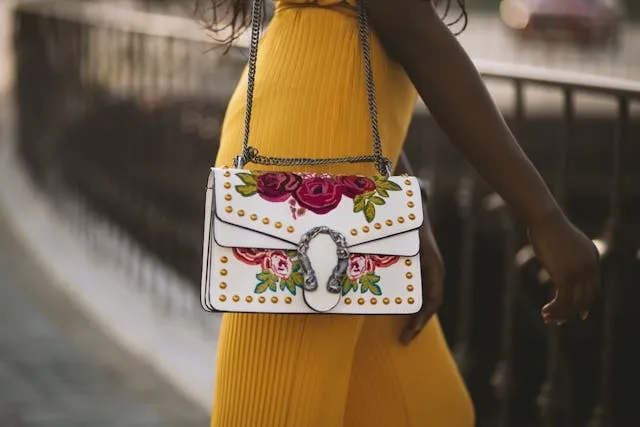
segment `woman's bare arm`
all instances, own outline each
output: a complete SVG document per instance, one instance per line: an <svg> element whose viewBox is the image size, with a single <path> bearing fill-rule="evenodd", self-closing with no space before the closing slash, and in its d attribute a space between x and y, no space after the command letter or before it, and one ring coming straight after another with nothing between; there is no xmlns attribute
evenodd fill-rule
<svg viewBox="0 0 640 427"><path fill-rule="evenodd" d="M438 124L484 179L494 188L513 210L519 219L528 225L550 215L561 214L555 201L541 177L521 149L488 92L480 75L456 38L438 16L431 3L423 0L368 0L367 5L372 26L391 57L397 60L403 67Z"/></svg>

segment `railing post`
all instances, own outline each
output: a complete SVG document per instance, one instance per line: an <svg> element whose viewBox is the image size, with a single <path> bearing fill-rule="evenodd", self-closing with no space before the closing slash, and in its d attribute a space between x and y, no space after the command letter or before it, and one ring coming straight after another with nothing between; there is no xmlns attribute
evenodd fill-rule
<svg viewBox="0 0 640 427"><path fill-rule="evenodd" d="M588 427L608 427L612 425L613 419L612 403L613 391L613 380L615 313L615 309L617 297L617 283L625 259L628 243L624 235L625 231L621 211L621 202L624 185L623 180L624 176L623 157L626 148L630 114L629 101L626 97L619 97L618 102L618 117L613 149L613 170L611 183L609 217L606 227L605 239L608 249L604 265L603 284L604 311L603 322L603 346L601 356L601 380L599 401L589 422Z"/></svg>
<svg viewBox="0 0 640 427"><path fill-rule="evenodd" d="M538 398L538 402L541 418L545 427L553 427L557 426L572 427L572 397L570 380L568 376L565 343L562 337L563 331L559 330L557 325L552 324L547 327L548 347L547 377L542 387ZM563 94L564 108L564 140L559 144L556 161L553 186L553 192L560 206L566 208L566 178L568 167L569 154L574 137L575 108L573 91L569 88L564 88ZM550 284L547 280L542 280L544 286ZM550 292L550 298L554 297L555 291ZM538 275L546 279L546 275Z"/></svg>
<svg viewBox="0 0 640 427"><path fill-rule="evenodd" d="M458 185L457 196L457 202L459 213L463 223L460 264L460 280L459 309L456 338L454 349L454 355L459 369L463 377L467 379L473 367L473 354L471 346L471 328L473 324L474 298L474 278L475 268L474 261L477 211L477 177L471 167L467 165Z"/></svg>

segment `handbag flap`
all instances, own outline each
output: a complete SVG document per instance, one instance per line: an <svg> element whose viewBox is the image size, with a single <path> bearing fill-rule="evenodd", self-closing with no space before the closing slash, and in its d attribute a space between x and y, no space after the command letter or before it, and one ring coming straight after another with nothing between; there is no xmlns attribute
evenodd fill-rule
<svg viewBox="0 0 640 427"><path fill-rule="evenodd" d="M216 218L224 223L238 227L243 230L236 229L239 234L234 237L229 236L234 242L231 246L255 247L249 238L252 233L258 233L280 241L283 246L294 248L306 232L320 224L340 233L345 237L348 247L357 251L359 246L369 253L386 253L384 239L394 236L396 240L402 240L408 245L398 255L412 256L417 253L419 235L406 232L415 231L423 224L422 200L418 179L408 176L375 177L277 172L257 172L241 169L212 168L209 183L214 192L213 206ZM225 236L217 235L216 240L220 246L225 246ZM240 233L244 235L245 244L238 245ZM218 229L222 234L223 227Z"/></svg>

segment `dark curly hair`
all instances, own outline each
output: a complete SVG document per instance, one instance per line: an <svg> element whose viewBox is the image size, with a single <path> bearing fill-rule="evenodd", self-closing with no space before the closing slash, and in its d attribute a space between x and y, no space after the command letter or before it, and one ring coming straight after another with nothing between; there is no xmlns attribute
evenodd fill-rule
<svg viewBox="0 0 640 427"><path fill-rule="evenodd" d="M195 0L195 14L204 26L206 30L210 31L217 42L229 45L250 25L252 0ZM460 25L460 29L454 33L459 35L467 26L468 18L465 0L423 0L433 2L436 7L441 7L442 18L445 22L451 13L452 3L455 2L459 10L456 16L447 22L448 26ZM266 9L271 2L263 0L263 22L270 18L270 11Z"/></svg>

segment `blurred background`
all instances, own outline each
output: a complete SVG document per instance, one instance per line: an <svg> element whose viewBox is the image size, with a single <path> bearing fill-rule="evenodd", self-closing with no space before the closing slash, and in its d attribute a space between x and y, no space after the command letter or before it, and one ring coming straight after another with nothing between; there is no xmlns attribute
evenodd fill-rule
<svg viewBox="0 0 640 427"><path fill-rule="evenodd" d="M206 426L211 406L219 315L204 314L198 302L205 179L216 152L224 108L246 61L248 52L242 39L226 53L197 23L190 0L0 0L0 427L85 427ZM637 403L640 366L638 305L640 285L640 2L605 0L468 0L469 26L460 38L520 141L574 221L596 241L604 263L604 290L588 321L550 329L540 321L539 310L550 295L547 279L532 255L524 233L497 196L454 151L420 102L417 106L405 148L418 174L430 183L430 212L448 270L445 299L440 315L444 330L476 403L479 427L632 427L640 425Z"/></svg>

